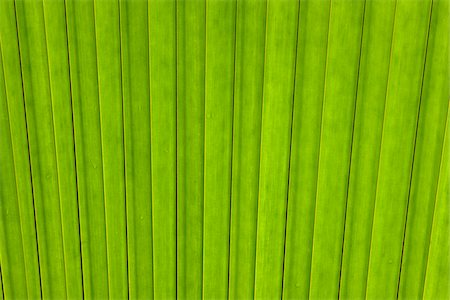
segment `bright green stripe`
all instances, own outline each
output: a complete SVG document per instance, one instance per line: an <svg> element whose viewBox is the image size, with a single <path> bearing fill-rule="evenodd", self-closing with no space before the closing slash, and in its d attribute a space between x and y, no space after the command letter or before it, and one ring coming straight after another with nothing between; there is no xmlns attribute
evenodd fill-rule
<svg viewBox="0 0 450 300"><path fill-rule="evenodd" d="M14 6L14 2L10 0L0 1L0 38L2 50L3 67L8 105L13 156L16 180L19 213L20 217L27 286L28 297L35 299L41 297L40 277L38 261L38 257L36 236L34 204L31 180L29 154L24 106L20 61L16 28L16 20Z"/></svg>
<svg viewBox="0 0 450 300"><path fill-rule="evenodd" d="M449 20L449 8L448 1L433 0L432 15L425 70L416 144L406 230L400 279L399 298L421 298L423 291L427 259L427 252L429 243L439 175L439 168L444 137L449 97L448 77L449 71L449 38L448 31L450 27Z"/></svg>
<svg viewBox="0 0 450 300"><path fill-rule="evenodd" d="M44 13L46 32L50 82L52 101L58 175L62 222L66 278L67 298L82 298L82 284L81 261L77 195L72 115L67 42L64 2L53 0L44 0Z"/></svg>
<svg viewBox="0 0 450 300"><path fill-rule="evenodd" d="M152 183L154 187L153 192L153 232L154 242L153 246L154 256L154 298L159 299L176 298L176 144L176 19L176 5L174 0L167 1L153 0L149 2L150 59L151 65L150 75L152 122Z"/></svg>
<svg viewBox="0 0 450 300"><path fill-rule="evenodd" d="M345 1L337 0L331 2L326 71L325 81L319 157L314 229L311 267L310 298L332 298L338 295L345 216L353 127L354 115L358 77L364 5L364 1Z"/></svg>
<svg viewBox="0 0 450 300"><path fill-rule="evenodd" d="M389 68L394 16L395 12L395 0L366 1L363 37L355 118L349 186L341 276L340 291L340 296L344 298L364 298L365 295L373 213L375 198L384 109Z"/></svg>
<svg viewBox="0 0 450 300"><path fill-rule="evenodd" d="M16 1L16 10L18 21L18 31L21 56L27 122L29 137L33 185L35 198L36 224L38 234L40 263L43 297L54 298L62 298L66 296L66 289L60 205L58 176L51 97L44 18L42 1Z"/></svg>
<svg viewBox="0 0 450 300"><path fill-rule="evenodd" d="M202 256L203 234L203 198L204 186L203 182L204 148L204 124L205 68L205 2L201 0L185 0L177 2L177 297L182 299L189 298L200 298L202 294Z"/></svg>
<svg viewBox="0 0 450 300"><path fill-rule="evenodd" d="M315 202L316 193L321 120L326 58L330 1L308 1L300 1L300 11L298 29L298 39L296 69L292 138L287 219L284 282L283 296L288 299L307 299L309 294L312 246Z"/></svg>
<svg viewBox="0 0 450 300"><path fill-rule="evenodd" d="M232 173L232 203L230 239L229 298L234 299L238 298L245 299L253 298L256 244L256 228L259 168L261 117L261 110L263 83L265 32L266 2L257 0L245 1L238 0L236 11L236 30L235 75L233 136Z"/></svg>
<svg viewBox="0 0 450 300"><path fill-rule="evenodd" d="M431 232L431 237L427 263L423 297L425 299L450 299L450 208L450 142L449 117L447 117L446 132L444 143L436 198L436 202ZM448 85L445 89L448 96Z"/></svg>
<svg viewBox="0 0 450 300"><path fill-rule="evenodd" d="M229 295L230 299L239 298L253 298L253 290L255 278L256 232L259 167L259 159L261 139L261 109L264 73L264 55L265 33L266 1L237 1L236 16L236 36L234 98L233 127L232 184L230 243Z"/></svg>
<svg viewBox="0 0 450 300"><path fill-rule="evenodd" d="M146 1L121 1L120 9L122 45L122 66L124 123L126 174L127 223L128 237L128 255L129 297L133 299L140 298L151 298L153 294L152 259L152 218L151 197L152 187L151 183L150 142L150 106L149 83L148 38L147 5Z"/></svg>
<svg viewBox="0 0 450 300"><path fill-rule="evenodd" d="M429 21L430 17L430 1L420 1L398 0L396 11L390 69L385 108L383 130L373 222L366 295L368 299L376 298L391 299L397 297L397 291L402 250L409 185L411 176L417 119L419 105Z"/></svg>
<svg viewBox="0 0 450 300"><path fill-rule="evenodd" d="M3 284L7 297L12 299L23 298L27 298L26 270L25 265L20 223L20 215L19 211L15 177L14 161L8 113L8 105L6 95L2 58L0 55L0 154L0 212L1 216L0 229L0 253L1 261L2 289L1 294L3 294Z"/></svg>
<svg viewBox="0 0 450 300"><path fill-rule="evenodd" d="M98 87L97 76L96 45L94 25L94 8L92 2L73 0L67 0L66 4L70 68L72 88L72 96L78 188L83 265L84 294L86 298L108 298L108 287L105 224L103 188L102 161L100 126L100 116L98 100Z"/></svg>
<svg viewBox="0 0 450 300"><path fill-rule="evenodd" d="M205 187L204 202L203 289L203 298L208 299L225 299L228 295L228 276L230 219L232 138L233 104L234 70L236 0L207 0L206 23L206 68L205 99L205 150L204 181Z"/></svg>
<svg viewBox="0 0 450 300"><path fill-rule="evenodd" d="M292 115L297 37L298 15L298 1L291 0L289 1L267 1L266 35L264 76L260 165L257 236L255 283L255 298L281 298L282 290L283 265L288 181Z"/></svg>
<svg viewBox="0 0 450 300"><path fill-rule="evenodd" d="M128 294L127 256L125 195L123 129L121 66L121 55L119 21L119 1L107 0L94 1L97 57L101 132L105 207L106 232L109 286L109 295L113 298L126 298Z"/></svg>

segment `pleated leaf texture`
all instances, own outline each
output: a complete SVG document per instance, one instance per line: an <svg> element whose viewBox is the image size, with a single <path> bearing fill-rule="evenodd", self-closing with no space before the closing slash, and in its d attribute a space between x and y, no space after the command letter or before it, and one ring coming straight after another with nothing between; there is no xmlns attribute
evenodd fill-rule
<svg viewBox="0 0 450 300"><path fill-rule="evenodd" d="M450 299L450 235L449 0L0 0L0 235L1 299L442 299Z"/></svg>

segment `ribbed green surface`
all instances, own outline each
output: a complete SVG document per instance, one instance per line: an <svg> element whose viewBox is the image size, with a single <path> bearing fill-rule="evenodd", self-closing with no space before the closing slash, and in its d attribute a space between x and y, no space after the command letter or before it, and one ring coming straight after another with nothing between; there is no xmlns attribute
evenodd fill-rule
<svg viewBox="0 0 450 300"><path fill-rule="evenodd" d="M450 243L449 0L0 0L0 299L128 299L340 299L450 299Z"/></svg>

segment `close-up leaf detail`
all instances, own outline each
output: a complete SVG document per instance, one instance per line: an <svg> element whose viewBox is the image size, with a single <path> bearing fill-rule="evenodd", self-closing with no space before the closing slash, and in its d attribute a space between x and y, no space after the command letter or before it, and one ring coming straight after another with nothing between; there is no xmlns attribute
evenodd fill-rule
<svg viewBox="0 0 450 300"><path fill-rule="evenodd" d="M10 299L450 299L450 0L0 0L0 300Z"/></svg>

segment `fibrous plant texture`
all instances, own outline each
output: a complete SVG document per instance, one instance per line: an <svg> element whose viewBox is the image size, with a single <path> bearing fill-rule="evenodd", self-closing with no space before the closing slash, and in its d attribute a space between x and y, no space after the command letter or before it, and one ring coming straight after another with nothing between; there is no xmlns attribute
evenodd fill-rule
<svg viewBox="0 0 450 300"><path fill-rule="evenodd" d="M0 299L281 299L450 299L450 206L449 49L449 0L0 0Z"/></svg>

